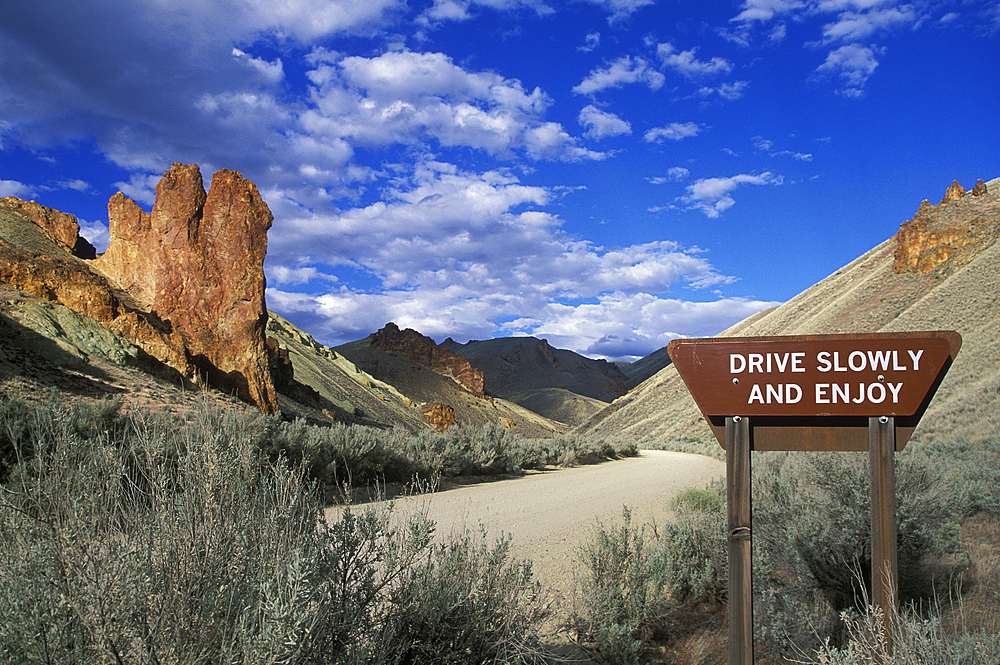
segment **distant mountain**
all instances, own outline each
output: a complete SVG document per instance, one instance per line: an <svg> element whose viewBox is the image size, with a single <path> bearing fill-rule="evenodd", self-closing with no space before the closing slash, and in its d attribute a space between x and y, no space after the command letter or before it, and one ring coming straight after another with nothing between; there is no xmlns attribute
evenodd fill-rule
<svg viewBox="0 0 1000 665"><path fill-rule="evenodd" d="M511 337L468 342L463 344L447 339L439 346L464 356L473 367L482 372L486 393L515 402L548 418L572 425L578 424L626 392L627 377L617 365L604 360L594 360L571 351L554 348L545 340L532 337Z"/></svg>
<svg viewBox="0 0 1000 665"><path fill-rule="evenodd" d="M636 387L649 378L653 376L672 362L667 352L667 347L663 347L638 360L631 363L618 365L627 378L626 383L626 388L630 390Z"/></svg>
<svg viewBox="0 0 1000 665"><path fill-rule="evenodd" d="M995 438L996 416L1000 402L1000 263L1000 178L967 192L955 182L938 205L923 201L914 217L903 224L896 235L777 308L758 313L721 333L720 337L770 336L779 335L955 330L963 336L962 349L912 437L913 442L938 438L976 440ZM627 434L646 442L687 441L693 439L716 441L674 367L670 365L589 419L577 431Z"/></svg>
<svg viewBox="0 0 1000 665"><path fill-rule="evenodd" d="M564 425L553 421L507 400L480 393L474 375L464 357L436 344L430 339L410 329L401 331L392 323L364 339L334 347L333 351L349 360L356 368L393 387L417 406L440 405L447 412L453 412L453 421L463 426L476 426L499 422L525 436L534 437L550 436L569 429Z"/></svg>

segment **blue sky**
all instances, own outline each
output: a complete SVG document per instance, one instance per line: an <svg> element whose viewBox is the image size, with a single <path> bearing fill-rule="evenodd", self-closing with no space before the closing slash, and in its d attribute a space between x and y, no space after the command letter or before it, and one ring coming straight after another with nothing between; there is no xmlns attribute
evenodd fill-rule
<svg viewBox="0 0 1000 665"><path fill-rule="evenodd" d="M683 0L445 0L404 2L400 0L130 0L8 0L0 5L0 195L20 196L78 215L87 237L102 250L107 241L107 199L119 189L150 210L155 184L173 162L198 163L207 182L218 168L237 169L257 184L275 216L267 257L268 305L329 345L359 339L391 321L443 341L530 334L588 355L633 360L680 336L711 336L757 310L787 300L895 233L924 198L936 203L954 178L966 187L999 176L1000 3L993 1L765 0L708 3Z"/></svg>

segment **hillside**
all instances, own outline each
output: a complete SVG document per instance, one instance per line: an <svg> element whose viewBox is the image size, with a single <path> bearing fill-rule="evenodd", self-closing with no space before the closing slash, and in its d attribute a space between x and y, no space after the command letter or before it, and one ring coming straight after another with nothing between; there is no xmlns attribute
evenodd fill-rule
<svg viewBox="0 0 1000 665"><path fill-rule="evenodd" d="M914 218L902 224L900 232L779 307L756 314L719 334L728 337L938 330L956 330L963 336L963 348L911 439L915 442L942 437L975 441L994 437L995 413L1000 403L1000 342L996 333L1000 323L1000 244L994 243L1000 232L1000 178L985 184L985 190L960 196L952 185L939 205L921 204ZM625 433L651 445L698 439L714 443L714 438L674 367L670 365L579 427L578 432Z"/></svg>
<svg viewBox="0 0 1000 665"><path fill-rule="evenodd" d="M454 411L453 417L455 422L464 426L477 426L499 422L525 436L536 437L552 436L566 428L514 403L502 399L477 396L453 378L435 371L398 353L385 351L372 344L372 336L336 347L334 351L348 359L359 369L394 387L418 404L443 404Z"/></svg>
<svg viewBox="0 0 1000 665"><path fill-rule="evenodd" d="M546 340L532 337L511 337L458 343L450 338L441 343L442 347L463 355L471 365L482 372L487 393L515 402L553 420L573 425L579 424L625 392L627 377L616 365L603 360L590 359L571 351L552 347Z"/></svg>
<svg viewBox="0 0 1000 665"><path fill-rule="evenodd" d="M377 349L361 349L358 356L374 370L370 373L265 308L263 267L272 215L254 184L235 171L218 170L206 191L198 165L173 164L158 183L151 213L119 192L108 201L110 247L100 257L80 234L75 216L13 197L0 198L0 395L35 402L46 401L52 388L63 401L121 396L129 403L161 408L182 415L199 401L209 400L235 407L241 401L267 413L324 424L339 422L412 431L497 423L528 436L548 436L567 429L515 404L484 395L481 375L459 355L430 343L429 368ZM418 332L394 330L404 342L422 339Z"/></svg>

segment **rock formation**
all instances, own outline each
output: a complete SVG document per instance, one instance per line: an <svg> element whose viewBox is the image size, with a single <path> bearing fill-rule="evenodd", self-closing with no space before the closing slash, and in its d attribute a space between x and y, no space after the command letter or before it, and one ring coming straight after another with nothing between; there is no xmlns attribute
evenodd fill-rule
<svg viewBox="0 0 1000 665"><path fill-rule="evenodd" d="M460 384L469 392L478 397L485 397L483 372L471 366L465 356L441 347L431 339L412 329L400 330L396 324L389 323L371 336L371 345L385 352L394 353L431 369L440 374L450 377Z"/></svg>
<svg viewBox="0 0 1000 665"><path fill-rule="evenodd" d="M428 403L420 409L426 421L436 429L443 432L447 431L448 427L456 423L454 408L446 404L440 403Z"/></svg>
<svg viewBox="0 0 1000 665"><path fill-rule="evenodd" d="M35 221L41 219L70 221L75 225L75 218L36 204L17 206L8 200L0 209L0 229L7 238L0 237L0 281L36 297L61 304L100 323L107 329L124 337L154 358L176 370L185 378L194 378L194 368L185 350L183 340L152 313L136 308L128 295L113 287L105 277L93 271L88 263L70 255L67 245L77 246L71 234L65 230L51 234ZM32 217L28 217L22 210L28 210Z"/></svg>
<svg viewBox="0 0 1000 665"><path fill-rule="evenodd" d="M236 171L222 170L216 173L206 194L198 166L174 163L157 186L155 203L151 215L142 210L136 203L118 192L109 202L110 245L107 252L94 263L96 268L158 317L181 338L195 365L206 375L210 384L229 390L268 413L276 412L277 404L265 340L266 313L263 266L267 242L266 234L274 218L253 183Z"/></svg>
<svg viewBox="0 0 1000 665"><path fill-rule="evenodd" d="M93 246L85 239L79 236L79 225L76 217L41 205L34 201L24 201L15 197L0 198L0 207L16 213L38 225L50 238L67 251L80 258L91 259L95 258L96 252Z"/></svg>
<svg viewBox="0 0 1000 665"><path fill-rule="evenodd" d="M913 218L902 224L895 238L894 271L898 274L909 272L924 274L937 270L949 275L970 261L980 252L994 243L1000 230L997 220L1000 203L997 196L989 194L983 181L979 180L972 191L973 196L967 196L963 187L956 181L948 188L942 200L936 207L924 199Z"/></svg>

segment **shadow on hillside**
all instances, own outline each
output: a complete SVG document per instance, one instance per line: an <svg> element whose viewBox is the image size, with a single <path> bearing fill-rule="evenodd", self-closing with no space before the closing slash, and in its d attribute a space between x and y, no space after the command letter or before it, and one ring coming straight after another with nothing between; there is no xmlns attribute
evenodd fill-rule
<svg viewBox="0 0 1000 665"><path fill-rule="evenodd" d="M0 311L0 380L18 378L48 388L53 388L79 396L100 397L122 393L123 389L108 383L110 377L107 373L91 364L84 358L73 353L49 338L22 325Z"/></svg>

